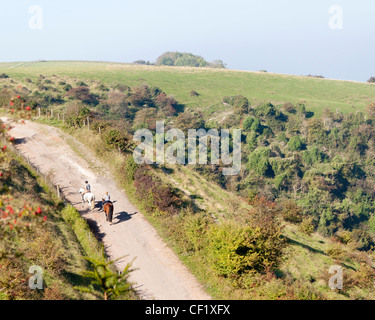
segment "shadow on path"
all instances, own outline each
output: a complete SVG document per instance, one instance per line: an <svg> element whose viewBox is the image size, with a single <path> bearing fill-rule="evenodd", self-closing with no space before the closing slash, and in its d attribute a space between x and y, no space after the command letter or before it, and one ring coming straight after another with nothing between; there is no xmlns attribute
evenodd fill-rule
<svg viewBox="0 0 375 320"><path fill-rule="evenodd" d="M121 212L117 213L116 213L114 217L114 219L118 219L117 220L114 224L119 224L119 223L127 221L131 219L131 215L132 216L138 213L139 212L135 212L130 214L124 211Z"/></svg>
<svg viewBox="0 0 375 320"><path fill-rule="evenodd" d="M96 221L89 218L86 220L91 230L96 238L97 239L100 241L102 241L106 234L104 232L100 232L100 229L97 222Z"/></svg>

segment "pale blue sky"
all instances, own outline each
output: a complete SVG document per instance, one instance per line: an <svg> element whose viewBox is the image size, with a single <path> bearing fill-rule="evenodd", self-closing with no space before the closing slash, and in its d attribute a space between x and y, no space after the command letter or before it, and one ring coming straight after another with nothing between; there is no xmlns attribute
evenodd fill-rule
<svg viewBox="0 0 375 320"><path fill-rule="evenodd" d="M167 51L189 52L200 55L209 61L220 59L226 63L228 68L247 70L266 70L271 72L302 75L311 74L322 75L329 78L365 81L375 74L375 0L233 0L229 1L215 0L191 0L187 1L169 0L108 0L104 1L94 0L13 0L0 0L0 61L63 60L92 60L122 62L132 62L139 59L154 61L161 54ZM33 5L39 5L43 10L43 28L35 31L28 26L31 15L28 9ZM343 10L343 29L333 30L329 28L329 22L332 17L328 9L333 5L340 5Z"/></svg>

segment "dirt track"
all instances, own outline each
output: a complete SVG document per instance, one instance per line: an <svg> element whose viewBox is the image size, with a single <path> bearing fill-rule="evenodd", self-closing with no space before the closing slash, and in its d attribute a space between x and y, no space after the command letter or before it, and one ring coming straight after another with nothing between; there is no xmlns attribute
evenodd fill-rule
<svg viewBox="0 0 375 320"><path fill-rule="evenodd" d="M29 157L31 163L38 167L43 174L52 174L54 183L59 184L66 199L76 207L85 218L93 221L97 226L107 251L112 259L128 256L117 263L118 269L123 269L127 263L136 258L132 266L137 269L131 275L130 281L134 283L134 287L139 293L142 299L171 300L206 300L211 298L172 251L160 238L152 227L143 216L129 201L123 190L119 190L100 162L78 142L75 141L75 145L80 145L80 151L87 156L88 162L77 155L68 144L66 134L55 128L27 121L26 124L17 124L10 133L20 142L15 146L23 154ZM88 180L98 201L107 190L110 194L115 207L113 225L105 221L104 213L97 207L93 213L83 210L80 202L81 198L78 192L85 180ZM93 170L88 163L95 163L95 168L103 168L100 170Z"/></svg>

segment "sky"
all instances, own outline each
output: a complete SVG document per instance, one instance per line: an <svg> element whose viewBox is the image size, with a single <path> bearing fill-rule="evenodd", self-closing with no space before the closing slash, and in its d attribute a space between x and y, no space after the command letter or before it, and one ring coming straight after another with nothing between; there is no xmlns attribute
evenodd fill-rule
<svg viewBox="0 0 375 320"><path fill-rule="evenodd" d="M230 69L254 71L263 70L276 73L300 75L321 75L327 78L360 81L366 81L375 74L375 0L369 0L187 0L139 0L135 1L123 0L59 0L0 0L0 61L73 60L128 62L139 60L155 62L158 56L167 51L188 52L202 56L208 61L223 60Z"/></svg>

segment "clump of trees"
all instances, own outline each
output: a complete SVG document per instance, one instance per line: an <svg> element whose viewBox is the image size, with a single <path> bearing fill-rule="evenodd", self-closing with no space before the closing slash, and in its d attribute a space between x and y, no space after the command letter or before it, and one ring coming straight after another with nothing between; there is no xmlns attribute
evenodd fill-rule
<svg viewBox="0 0 375 320"><path fill-rule="evenodd" d="M191 53L171 52L166 52L157 58L156 65L175 66L181 66L200 67L221 68L225 68L225 64L220 60L216 60L212 62L208 62L202 57Z"/></svg>

